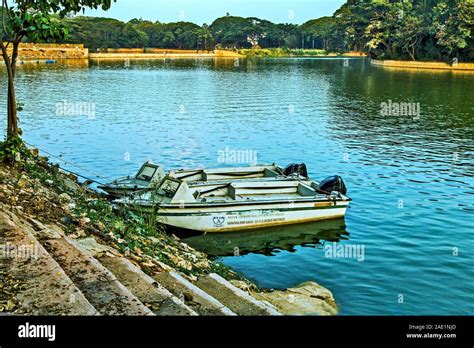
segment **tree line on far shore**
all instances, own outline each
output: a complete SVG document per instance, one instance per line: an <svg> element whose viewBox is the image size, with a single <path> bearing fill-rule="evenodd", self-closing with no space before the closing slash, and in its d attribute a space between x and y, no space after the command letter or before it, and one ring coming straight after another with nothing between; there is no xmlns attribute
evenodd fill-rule
<svg viewBox="0 0 474 348"><path fill-rule="evenodd" d="M330 51L362 51L373 57L384 59L442 60L472 61L474 57L473 27L474 23L474 4L471 0L349 0L331 16L312 20L301 25L291 24L277 24L258 18L245 18L228 15L217 19L210 25L205 24L201 26L188 22L162 23L136 19L126 23L117 20L104 18L78 17L66 20L70 30L68 42L83 42L88 47L94 50L105 48L118 48L159 47L166 48L208 50L217 47L236 49L257 47L266 48L289 48L322 49Z"/></svg>
<svg viewBox="0 0 474 348"><path fill-rule="evenodd" d="M111 48L138 48L151 47L175 49L210 50L217 48L231 49L268 48L293 49L317 49L333 52L356 51L367 53L372 58L391 59L454 61L474 61L473 29L474 25L474 0L349 0L331 16L311 20L301 25L291 24L276 24L264 19L254 18L245 18L229 15L216 19L213 23L200 25L189 22L162 23L139 19L134 19L126 23L115 19L79 16L62 20L69 29L69 34L63 43L82 43L93 51Z"/></svg>

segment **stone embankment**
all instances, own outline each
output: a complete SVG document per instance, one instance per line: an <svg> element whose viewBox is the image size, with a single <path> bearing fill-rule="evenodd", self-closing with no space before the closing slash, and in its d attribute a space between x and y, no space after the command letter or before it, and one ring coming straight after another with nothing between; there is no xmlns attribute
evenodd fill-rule
<svg viewBox="0 0 474 348"><path fill-rule="evenodd" d="M23 43L19 47L19 63L24 62L40 60L52 60L75 59L89 59L89 50L82 44L45 44ZM10 44L9 51L10 55L12 49Z"/></svg>
<svg viewBox="0 0 474 348"><path fill-rule="evenodd" d="M372 59L371 64L375 66L379 66L388 68L409 69L421 69L430 70L451 71L474 72L474 63L453 62L452 64L448 64L443 62L432 62L410 61L386 60L378 60Z"/></svg>
<svg viewBox="0 0 474 348"><path fill-rule="evenodd" d="M90 53L89 58L93 60L122 60L126 59L135 60L151 60L155 59L186 58L240 58L244 56L232 51L223 50L207 51L185 50L154 49L136 50L138 49L110 49L106 52Z"/></svg>
<svg viewBox="0 0 474 348"><path fill-rule="evenodd" d="M339 311L332 295L327 289L312 282L284 291L264 291L225 267L210 260L206 256L159 229L148 229L146 221L139 216L130 217L129 212L116 212L105 199L93 191L78 184L74 177L66 174L33 151L33 156L12 167L0 164L0 314L28 315L96 315L185 316L208 315L230 316L271 315L335 315Z"/></svg>
<svg viewBox="0 0 474 348"><path fill-rule="evenodd" d="M223 49L209 50L192 50L178 49L156 48L111 48L94 51L89 52L89 49L85 48L83 44L47 44L21 43L19 49L19 64L36 63L55 61L79 61L98 60L150 60L194 58L224 58L228 59L243 58L247 56L245 53L241 54L237 52ZM360 57L365 55L360 52L346 52L341 56L352 57ZM329 54L322 54L322 56L338 56L338 54L331 53ZM242 50L242 52L255 52L252 50ZM10 44L9 50L10 56L12 48ZM266 50L256 50L260 52Z"/></svg>
<svg viewBox="0 0 474 348"><path fill-rule="evenodd" d="M225 50L203 51L153 48L137 49L112 49L102 50L98 52L89 52L89 49L85 48L83 44L45 44L23 43L19 47L19 53L18 64L34 63L59 60L63 61L72 60L86 60L90 59L95 60L147 60L171 58L235 58L244 57L235 52ZM12 50L11 45L8 50L11 56Z"/></svg>

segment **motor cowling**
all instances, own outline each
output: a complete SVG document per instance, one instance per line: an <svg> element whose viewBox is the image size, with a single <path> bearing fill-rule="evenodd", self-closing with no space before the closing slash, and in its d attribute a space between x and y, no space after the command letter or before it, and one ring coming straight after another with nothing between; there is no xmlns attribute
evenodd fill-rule
<svg viewBox="0 0 474 348"><path fill-rule="evenodd" d="M344 195L348 194L347 193L347 188L341 176L333 176L331 177L325 179L325 180L321 181L319 186L320 190L326 193L338 192Z"/></svg>
<svg viewBox="0 0 474 348"><path fill-rule="evenodd" d="M284 174L285 176L289 176L295 174L297 174L306 178L308 178L308 174L307 167L305 163L302 163L298 164L294 163L289 165L284 169Z"/></svg>

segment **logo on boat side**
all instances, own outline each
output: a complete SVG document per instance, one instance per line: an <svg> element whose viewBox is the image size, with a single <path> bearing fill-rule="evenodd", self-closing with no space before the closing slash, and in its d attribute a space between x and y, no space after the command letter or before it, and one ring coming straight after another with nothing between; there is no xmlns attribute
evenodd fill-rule
<svg viewBox="0 0 474 348"><path fill-rule="evenodd" d="M213 220L215 227L220 227L224 225L225 221L225 217L214 217Z"/></svg>

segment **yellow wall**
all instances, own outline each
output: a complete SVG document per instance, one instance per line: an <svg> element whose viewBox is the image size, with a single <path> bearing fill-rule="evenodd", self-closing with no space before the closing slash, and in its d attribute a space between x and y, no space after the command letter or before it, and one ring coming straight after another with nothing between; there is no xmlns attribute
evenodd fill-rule
<svg viewBox="0 0 474 348"><path fill-rule="evenodd" d="M445 63L439 62L429 62L407 61L402 61L386 60L384 61L371 59L371 64L379 66L390 67L406 68L427 69L450 70L474 70L474 63L460 63L456 65L450 65Z"/></svg>
<svg viewBox="0 0 474 348"><path fill-rule="evenodd" d="M84 48L84 44L43 44L25 43L21 43L19 49L19 61L37 60L60 59L81 59L88 58L89 54L88 49ZM10 54L12 49L10 46L9 48Z"/></svg>

